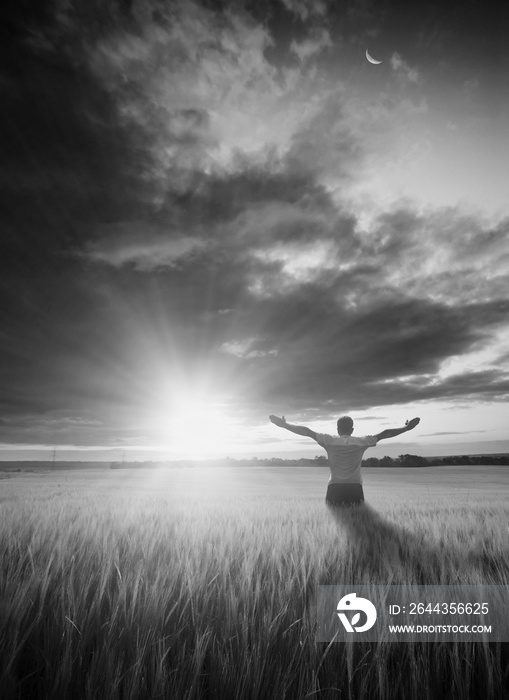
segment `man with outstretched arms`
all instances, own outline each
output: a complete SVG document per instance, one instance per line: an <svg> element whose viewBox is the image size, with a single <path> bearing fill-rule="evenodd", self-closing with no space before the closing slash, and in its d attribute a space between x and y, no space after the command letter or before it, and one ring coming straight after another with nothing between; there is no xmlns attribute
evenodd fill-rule
<svg viewBox="0 0 509 700"><path fill-rule="evenodd" d="M375 446L380 440L395 437L416 427L420 421L419 417L406 422L404 427L385 430L376 435L358 437L352 436L354 422L350 416L344 416L338 419L337 424L338 435L331 435L323 433L317 433L307 427L288 424L285 417L280 418L271 414L268 418L276 425L296 434L309 437L313 439L326 450L331 474L328 484L326 499L327 505L356 504L364 503L364 497L362 485L361 466L362 457L367 448Z"/></svg>

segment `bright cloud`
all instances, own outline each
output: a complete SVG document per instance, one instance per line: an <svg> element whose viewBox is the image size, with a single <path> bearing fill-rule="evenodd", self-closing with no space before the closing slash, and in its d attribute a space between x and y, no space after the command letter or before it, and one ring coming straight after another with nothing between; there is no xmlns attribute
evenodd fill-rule
<svg viewBox="0 0 509 700"><path fill-rule="evenodd" d="M83 255L94 261L108 264L116 267L131 264L138 270L147 271L163 267L172 268L193 254L203 250L206 246L206 242L199 238L158 230L143 222L130 222L107 227L103 227L99 236L89 243Z"/></svg>
<svg viewBox="0 0 509 700"><path fill-rule="evenodd" d="M301 63L310 59L311 57L321 53L324 49L333 47L333 44L329 32L325 29L321 28L321 29L316 28L307 39L300 42L293 40L290 46L290 51L295 53Z"/></svg>
<svg viewBox="0 0 509 700"><path fill-rule="evenodd" d="M416 83L420 80L420 76L418 70L409 66L407 62L401 57L399 53L395 52L391 55L390 63L391 67L398 77L410 83Z"/></svg>
<svg viewBox="0 0 509 700"><path fill-rule="evenodd" d="M298 16L304 23L308 18L313 16L324 17L327 12L327 4L325 0L281 0L286 9Z"/></svg>

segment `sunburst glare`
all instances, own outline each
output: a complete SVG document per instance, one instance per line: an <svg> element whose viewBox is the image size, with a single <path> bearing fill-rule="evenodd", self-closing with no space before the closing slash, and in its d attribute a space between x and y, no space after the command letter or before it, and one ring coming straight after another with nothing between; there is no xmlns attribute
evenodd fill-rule
<svg viewBox="0 0 509 700"><path fill-rule="evenodd" d="M208 389L173 383L165 389L163 384L158 399L147 412L142 421L147 435L165 451L170 455L179 455L205 459L228 454L240 431L239 423L233 414L233 406L219 391L215 393Z"/></svg>

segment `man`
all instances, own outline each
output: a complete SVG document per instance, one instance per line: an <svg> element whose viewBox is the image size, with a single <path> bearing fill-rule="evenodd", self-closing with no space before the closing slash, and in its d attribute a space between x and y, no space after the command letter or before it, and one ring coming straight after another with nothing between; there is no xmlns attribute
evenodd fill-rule
<svg viewBox="0 0 509 700"><path fill-rule="evenodd" d="M353 421L351 417L345 416L338 419L337 424L338 436L317 433L307 427L288 424L284 416L282 418L272 415L268 418L276 425L299 435L310 437L326 450L328 457L331 474L328 484L326 499L327 505L337 505L346 503L359 504L364 502L361 472L361 463L364 452L368 447L375 446L379 440L395 437L416 427L420 423L420 418L415 418L407 422L403 428L387 429L376 435L361 437L353 437Z"/></svg>

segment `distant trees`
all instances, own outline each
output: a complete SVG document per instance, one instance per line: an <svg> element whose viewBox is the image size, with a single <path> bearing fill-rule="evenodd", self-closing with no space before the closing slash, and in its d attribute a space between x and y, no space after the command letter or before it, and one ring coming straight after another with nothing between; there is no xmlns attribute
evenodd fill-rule
<svg viewBox="0 0 509 700"><path fill-rule="evenodd" d="M509 465L509 455L470 455L438 457L425 457L417 455L406 454L393 458L386 456L379 458L371 457L362 461L362 466L367 468L388 467L399 467L410 468L434 466L475 465L497 465L504 466Z"/></svg>
<svg viewBox="0 0 509 700"><path fill-rule="evenodd" d="M486 455L465 455L461 456L433 457L428 458L429 466L440 466L463 465L486 465L505 466L509 465L509 454L490 454Z"/></svg>
<svg viewBox="0 0 509 700"><path fill-rule="evenodd" d="M326 455L321 455L311 458L287 459L276 457L236 459L230 457L206 460L177 460L162 462L111 462L110 469L157 468L165 467L170 468L183 467L187 468L207 466L214 467L222 467L231 466L240 468L254 466L295 467L313 466L318 467L328 467L328 460ZM405 454L394 458L387 456L381 458L371 457L362 460L362 467L367 468L391 467L398 468L415 468L433 466L475 465L497 465L504 466L509 465L509 454L487 455L471 455L436 457L424 457L419 455Z"/></svg>
<svg viewBox="0 0 509 700"><path fill-rule="evenodd" d="M406 455L401 455L397 458L397 462L396 466L405 467L422 467L429 466L429 463L427 459L421 456L408 454L404 454Z"/></svg>

